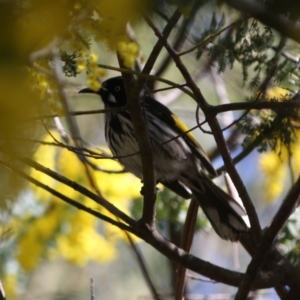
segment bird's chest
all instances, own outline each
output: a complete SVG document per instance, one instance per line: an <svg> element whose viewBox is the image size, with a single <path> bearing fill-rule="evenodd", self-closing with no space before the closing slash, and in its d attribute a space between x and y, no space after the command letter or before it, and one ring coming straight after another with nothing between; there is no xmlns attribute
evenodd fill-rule
<svg viewBox="0 0 300 300"><path fill-rule="evenodd" d="M168 181L178 178L179 174L187 167L189 163L190 151L186 145L182 138L175 139L171 139L176 137L176 133L169 129L168 132L155 120L156 124L150 117L146 121L146 125L152 150L154 168L157 180ZM132 122L127 116L121 116L115 115L113 116L107 117L105 129L106 141L113 154L125 168L128 171L142 179L143 175L141 157Z"/></svg>
<svg viewBox="0 0 300 300"><path fill-rule="evenodd" d="M112 153L125 168L128 171L140 178L142 178L142 167L138 144L137 143L134 130L133 125L128 115L114 114L106 115L105 132L106 141Z"/></svg>

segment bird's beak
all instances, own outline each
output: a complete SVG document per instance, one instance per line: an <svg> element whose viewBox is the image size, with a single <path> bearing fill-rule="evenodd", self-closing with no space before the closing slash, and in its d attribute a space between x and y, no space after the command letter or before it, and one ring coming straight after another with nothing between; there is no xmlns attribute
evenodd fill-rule
<svg viewBox="0 0 300 300"><path fill-rule="evenodd" d="M81 89L78 93L95 93L93 94L97 93L97 92L89 88L83 88L85 89Z"/></svg>

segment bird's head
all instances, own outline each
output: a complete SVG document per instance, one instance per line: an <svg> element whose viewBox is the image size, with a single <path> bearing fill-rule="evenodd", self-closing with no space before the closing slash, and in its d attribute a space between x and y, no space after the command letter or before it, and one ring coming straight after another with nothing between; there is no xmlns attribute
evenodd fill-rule
<svg viewBox="0 0 300 300"><path fill-rule="evenodd" d="M79 93L91 93L100 95L106 107L120 107L125 105L126 103L126 93L124 84L123 80L121 76L117 77L114 77L107 80L103 82L101 88L97 91L95 91L89 88L85 88L79 91Z"/></svg>

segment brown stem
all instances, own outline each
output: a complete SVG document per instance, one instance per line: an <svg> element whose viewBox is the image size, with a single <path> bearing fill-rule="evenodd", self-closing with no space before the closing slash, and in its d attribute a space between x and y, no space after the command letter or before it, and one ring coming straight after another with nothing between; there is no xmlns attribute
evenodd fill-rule
<svg viewBox="0 0 300 300"><path fill-rule="evenodd" d="M295 205L299 198L300 190L300 176L296 183L292 188L281 206L272 221L271 225L266 230L264 234L260 244L253 258L248 267L240 286L235 298L237 300L241 300L246 299L247 296L255 279L257 273L263 263L268 255L273 243L281 228L282 228L294 209Z"/></svg>
<svg viewBox="0 0 300 300"><path fill-rule="evenodd" d="M266 25L271 27L279 32L283 35L292 39L300 43L300 29L298 25L290 21L283 15L272 13L268 7L258 1L250 0L225 0L228 4L236 9L254 17L261 22Z"/></svg>
<svg viewBox="0 0 300 300"><path fill-rule="evenodd" d="M112 204L102 197L95 194L86 188L56 172L49 169L29 158L22 157L6 153L6 154L23 163L39 171L72 188L82 194L93 200L97 203L106 208L109 212L118 217L122 220L128 224L132 226L136 225L136 221L135 221L117 208Z"/></svg>
<svg viewBox="0 0 300 300"><path fill-rule="evenodd" d="M66 203L86 212L102 220L115 226L116 226L122 230L128 231L137 235L138 235L138 231L136 230L132 227L125 224L121 222L118 222L90 208L85 206L78 202L68 197L53 189L34 178L30 176L23 171L13 165L3 161L0 161L0 164L16 174L21 177L25 179L35 185L45 190L54 196L60 199Z"/></svg>
<svg viewBox="0 0 300 300"><path fill-rule="evenodd" d="M207 102L186 68L179 57L174 50L169 44L166 39L156 27L153 23L149 18L145 17L148 24L153 30L155 34L163 43L166 49L172 57L177 67L185 79L187 86L191 89L194 94L195 98L202 110L205 115L214 135L216 142L221 154L228 172L234 183L237 189L245 207L248 214L251 226L251 232L252 232L256 242L258 243L261 234L261 230L258 218L253 204L241 179L233 163L228 149L221 130L219 125L217 119L209 114L211 107Z"/></svg>
<svg viewBox="0 0 300 300"><path fill-rule="evenodd" d="M196 199L192 198L188 211L185 224L184 223L184 228L182 233L182 237L181 248L188 252L190 252L191 247L193 240L196 224L197 220L198 208L198 202ZM177 279L175 293L175 300L182 300L184 296L184 293L186 281L186 267L183 265L179 265L177 271Z"/></svg>

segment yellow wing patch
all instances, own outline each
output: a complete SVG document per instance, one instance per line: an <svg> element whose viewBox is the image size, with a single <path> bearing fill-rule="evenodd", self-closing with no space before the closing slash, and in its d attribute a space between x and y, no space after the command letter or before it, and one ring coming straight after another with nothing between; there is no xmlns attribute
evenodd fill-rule
<svg viewBox="0 0 300 300"><path fill-rule="evenodd" d="M171 116L175 124L175 125L179 132L185 133L186 134L182 137L188 142L186 143L190 143L196 153L195 153L209 173L216 176L216 172L211 163L210 160L203 149L194 136L187 126L175 115L171 113Z"/></svg>
<svg viewBox="0 0 300 300"><path fill-rule="evenodd" d="M197 148L201 151L204 156L208 158L205 153L205 152L192 133L189 129L176 115L172 114L172 117L175 122L176 127L182 132L185 133L185 134L194 145Z"/></svg>

